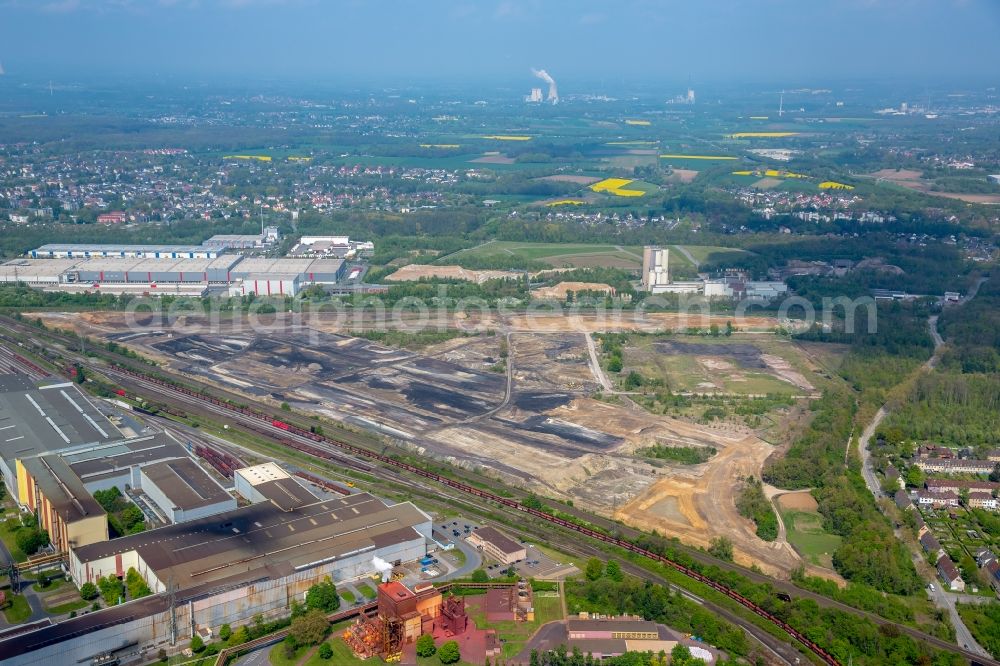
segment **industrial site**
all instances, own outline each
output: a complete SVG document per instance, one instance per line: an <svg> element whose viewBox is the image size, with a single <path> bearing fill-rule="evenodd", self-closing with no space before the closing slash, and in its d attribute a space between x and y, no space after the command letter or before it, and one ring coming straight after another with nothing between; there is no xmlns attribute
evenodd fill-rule
<svg viewBox="0 0 1000 666"><path fill-rule="evenodd" d="M541 323L542 330L519 330L519 319L498 322L498 333L460 337L414 352L320 329L337 327L335 320L311 319L312 328L218 334L195 315L174 326L145 325L118 332L125 320L110 312L76 317L42 316L46 324L126 345L180 373L228 390L379 434L412 451L490 474L538 493L563 498L634 525L707 547L720 535L733 540L737 561L758 566L775 575L786 576L804 562L786 541L767 543L755 537L753 523L737 513L734 499L742 478L758 475L775 448L744 422L703 422L687 414L667 415L639 406L624 389L612 387L590 331L554 330L554 321ZM791 359L794 364L763 352L736 338L729 344L679 346L673 353L679 365L665 369L672 383L701 367L715 383L702 382L690 390L727 395L744 384L746 395L782 391L804 404L814 389L804 376L826 371L804 348L779 351L788 344L755 335L757 345ZM652 446L718 451L701 465L666 464L645 454ZM797 417L795 409L773 412L775 423L767 437L778 440ZM668 325L669 319L651 316L650 328ZM744 369L733 363L733 348L744 355ZM504 348L504 371L496 371Z"/></svg>
<svg viewBox="0 0 1000 666"><path fill-rule="evenodd" d="M75 293L93 292L139 296L240 296L293 297L308 285L335 285L344 280L355 281L361 273L361 268L354 268L348 273L349 259L357 256L359 247L366 250L371 244L351 243L347 237L315 237L299 243L288 257L266 256L266 252L278 239L277 229L266 229L259 235L232 235L214 236L199 246L83 244L48 244L32 250L27 256L0 264L0 283L25 284L41 289Z"/></svg>
<svg viewBox="0 0 1000 666"><path fill-rule="evenodd" d="M1000 666L1000 69L1000 5L994 0L950 2L543 2L519 0L370 3L260 0L0 0L0 666Z"/></svg>

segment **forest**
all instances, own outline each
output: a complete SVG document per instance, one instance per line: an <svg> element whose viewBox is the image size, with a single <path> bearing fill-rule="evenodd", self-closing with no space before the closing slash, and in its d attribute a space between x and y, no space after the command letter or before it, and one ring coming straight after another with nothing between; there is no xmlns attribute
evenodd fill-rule
<svg viewBox="0 0 1000 666"><path fill-rule="evenodd" d="M982 452L1000 446L1000 327L1000 277L993 276L982 284L975 298L959 306L946 306L939 316L938 327L947 344L937 371L919 376L906 393L891 402L891 414L881 429L887 442L929 442L954 447L972 447Z"/></svg>
<svg viewBox="0 0 1000 666"><path fill-rule="evenodd" d="M778 487L791 489L812 488L825 530L845 537L832 557L835 569L849 581L885 592L904 595L912 594L921 588L921 581L904 546L894 537L891 526L874 505L858 471L845 463L845 452L854 431L859 405L865 407L864 414L884 400L887 392L930 355L931 342L923 304L892 303L879 306L877 331L859 330L853 334L815 328L800 336L805 339L842 342L852 345L839 370L847 385L830 384L820 399L811 403L812 418L808 428L791 446L786 456L773 461L764 469L764 480Z"/></svg>

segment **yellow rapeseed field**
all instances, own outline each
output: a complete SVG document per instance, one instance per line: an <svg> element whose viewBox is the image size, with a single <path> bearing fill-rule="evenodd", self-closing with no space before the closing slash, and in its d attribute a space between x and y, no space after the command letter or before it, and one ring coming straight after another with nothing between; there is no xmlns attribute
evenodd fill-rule
<svg viewBox="0 0 1000 666"><path fill-rule="evenodd" d="M549 202L544 205L551 207L566 205L582 205L586 203L586 202L582 200L570 199L563 199L565 200L560 200Z"/></svg>
<svg viewBox="0 0 1000 666"><path fill-rule="evenodd" d="M295 156L290 156L286 158L288 161L297 162L308 162L312 161L313 157Z"/></svg>
<svg viewBox="0 0 1000 666"><path fill-rule="evenodd" d="M734 160L738 159L737 157L716 155L695 155L673 154L662 154L658 157L666 159L682 159L705 160Z"/></svg>
<svg viewBox="0 0 1000 666"><path fill-rule="evenodd" d="M227 155L222 158L225 159L252 160L267 162L272 161L272 157L264 155Z"/></svg>
<svg viewBox="0 0 1000 666"><path fill-rule="evenodd" d="M657 145L660 141L651 141L635 140L633 141L622 141L608 142L604 145L615 146L645 145L649 146L653 145Z"/></svg>
<svg viewBox="0 0 1000 666"><path fill-rule="evenodd" d="M640 120L629 119L625 120L626 125L641 126L647 126L651 125L651 122L647 120Z"/></svg>
<svg viewBox="0 0 1000 666"><path fill-rule="evenodd" d="M833 181L824 181L817 186L821 189L850 190L854 190L854 186L849 185Z"/></svg>
<svg viewBox="0 0 1000 666"><path fill-rule="evenodd" d="M809 179L808 175L774 169L758 169L753 171L749 170L732 171L732 175L745 176L750 176L793 179Z"/></svg>
<svg viewBox="0 0 1000 666"><path fill-rule="evenodd" d="M608 178L591 185L590 189L596 192L607 192L617 196L630 197L635 197L642 196L646 193L640 190L623 189L635 180L630 179L612 178Z"/></svg>

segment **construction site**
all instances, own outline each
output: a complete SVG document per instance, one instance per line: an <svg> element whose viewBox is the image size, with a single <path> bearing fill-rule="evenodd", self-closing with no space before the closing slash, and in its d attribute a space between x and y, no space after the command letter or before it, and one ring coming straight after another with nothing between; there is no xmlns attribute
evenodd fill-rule
<svg viewBox="0 0 1000 666"><path fill-rule="evenodd" d="M748 426L728 421L703 422L651 412L611 385L597 357L590 328L599 329L600 322L584 320L582 328L573 328L571 318L543 318L541 329L518 313L496 321L496 331L446 340L417 353L342 334L343 326L317 320L304 327L273 327L269 331L220 333L218 327L193 316L170 328L154 325L126 330L113 313L86 313L70 317L46 313L45 323L124 344L178 372L224 388L380 434L402 448L492 475L548 497L570 500L581 507L706 548L717 535L732 539L737 562L758 564L770 574L787 577L802 561L782 537L769 544L756 537L753 523L737 513L734 495L741 478L759 475L765 460L780 448L781 441L770 443ZM664 464L639 453L650 446L712 448L717 454L697 465ZM787 386L790 393L805 393L816 378L796 375L798 363L786 369L783 380L777 361L755 354L752 368ZM800 412L794 409L772 417L774 431L791 430ZM754 342L769 340L762 348L770 356L781 348L773 334L755 333ZM690 350L670 345L649 348L665 358ZM665 322L679 323L678 314L649 320L662 332ZM756 332L776 322L761 318L748 324Z"/></svg>

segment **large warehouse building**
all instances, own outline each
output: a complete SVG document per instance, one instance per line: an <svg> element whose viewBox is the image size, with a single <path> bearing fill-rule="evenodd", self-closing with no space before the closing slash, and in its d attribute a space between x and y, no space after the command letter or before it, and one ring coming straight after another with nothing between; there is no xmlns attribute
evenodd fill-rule
<svg viewBox="0 0 1000 666"><path fill-rule="evenodd" d="M101 414L75 384L69 382L45 383L37 385L22 375L1 375L0 380L0 429L0 468L6 487L12 496L19 497L24 485L24 476L17 466L18 461L66 450L79 446L99 444L121 438L121 434L108 419Z"/></svg>
<svg viewBox="0 0 1000 666"><path fill-rule="evenodd" d="M156 295L161 294L201 296L213 290L234 295L293 296L305 285L319 284L324 285L335 284L343 278L346 265L341 259L245 258L237 254L207 257L157 258L130 255L120 256L110 255L87 258L40 259L20 258L0 264L0 282L19 282L43 289L80 292L91 291Z"/></svg>
<svg viewBox="0 0 1000 666"><path fill-rule="evenodd" d="M213 258L219 256L219 250L203 246L183 245L119 245L97 244L48 244L32 250L28 254L33 258L88 258L92 257L149 258Z"/></svg>
<svg viewBox="0 0 1000 666"><path fill-rule="evenodd" d="M270 502L284 511L290 511L301 506L315 502L317 498L304 486L273 461L234 471L235 489L237 493L251 503Z"/></svg>
<svg viewBox="0 0 1000 666"><path fill-rule="evenodd" d="M181 525L174 525L72 550L69 570L78 584L109 574L122 575L134 567L157 594L0 640L5 666L50 665L56 663L85 663L97 656L130 645L154 653L161 645L186 643L198 631L249 622L257 614L267 617L287 613L292 600L301 600L310 586L330 575L335 582L376 573L375 557L391 562L409 562L424 557L431 530L431 518L409 502L390 506L363 492L343 498L313 502L286 512L271 502L263 502ZM173 606L165 590L172 585Z"/></svg>
<svg viewBox="0 0 1000 666"><path fill-rule="evenodd" d="M235 509L237 505L236 500L228 493L191 458L185 457L153 463L139 468L140 486L143 492L152 499L162 514L169 522L178 523L194 520Z"/></svg>
<svg viewBox="0 0 1000 666"><path fill-rule="evenodd" d="M123 576L133 567L148 583L154 595L52 624L26 626L24 632L0 634L0 654L5 665L83 663L127 646L154 652L162 646L184 644L199 631L250 622L257 613L267 617L287 614L292 600L302 600L309 587L328 576L337 582L378 573L377 559L397 564L424 558L431 535L431 518L411 503L389 505L366 492L321 500L274 463L237 471L239 492L254 503L243 507L189 457L184 446L164 433L126 439L72 382L37 386L22 376L0 376L0 465L8 488L24 509L35 512L57 549L68 554L68 570L77 586L106 575ZM149 516L152 506L174 523L109 541L107 515L91 493L117 486Z"/></svg>

